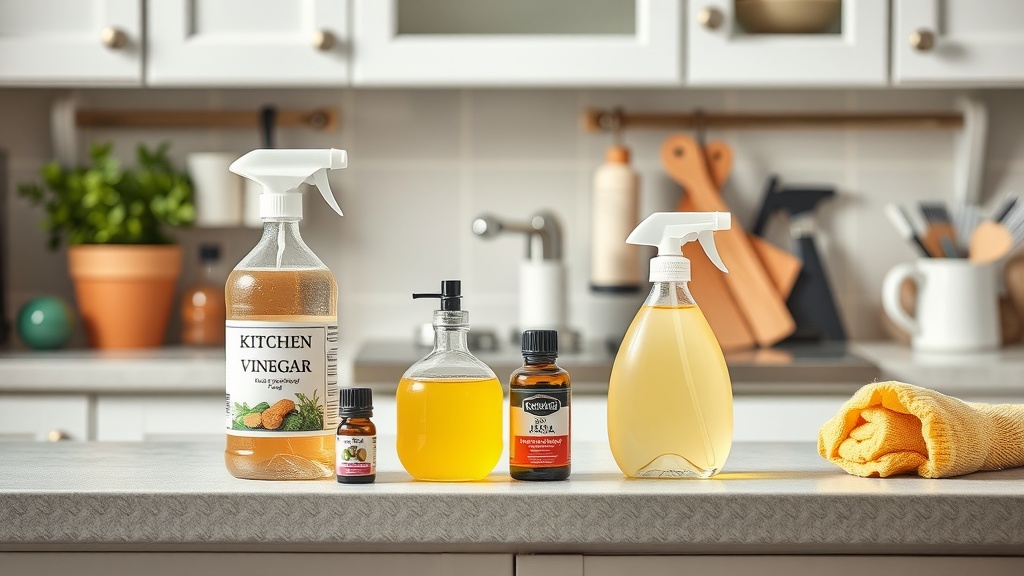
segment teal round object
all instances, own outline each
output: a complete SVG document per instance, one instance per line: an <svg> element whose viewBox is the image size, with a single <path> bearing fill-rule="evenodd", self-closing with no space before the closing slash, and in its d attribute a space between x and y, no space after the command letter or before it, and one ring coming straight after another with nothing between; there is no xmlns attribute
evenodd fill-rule
<svg viewBox="0 0 1024 576"><path fill-rule="evenodd" d="M49 350L61 348L67 343L73 332L75 317L74 311L65 301L57 297L49 296L41 296L28 301L19 311L17 319L17 331L20 338L30 348L41 350Z"/></svg>

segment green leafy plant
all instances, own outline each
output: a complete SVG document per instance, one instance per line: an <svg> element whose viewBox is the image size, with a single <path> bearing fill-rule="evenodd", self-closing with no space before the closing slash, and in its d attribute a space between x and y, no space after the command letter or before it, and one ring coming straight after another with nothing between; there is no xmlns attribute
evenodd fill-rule
<svg viewBox="0 0 1024 576"><path fill-rule="evenodd" d="M137 168L123 168L112 155L113 144L93 144L90 155L92 165L64 168L54 160L41 169L42 183L20 184L18 193L36 205L42 205L47 213L41 227L49 232L49 246L56 249L64 238L69 245L90 244L168 244L174 241L162 230L166 226L189 226L195 218L191 183L186 173L175 169L167 156L168 142L152 150L143 145L137 147Z"/></svg>

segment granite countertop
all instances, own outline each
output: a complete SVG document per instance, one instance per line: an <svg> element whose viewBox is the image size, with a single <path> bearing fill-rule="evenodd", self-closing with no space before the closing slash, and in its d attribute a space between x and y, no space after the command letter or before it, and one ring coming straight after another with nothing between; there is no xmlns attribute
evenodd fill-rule
<svg viewBox="0 0 1024 576"><path fill-rule="evenodd" d="M992 396L1017 396L1024 393L1024 347L1018 346L1008 347L989 352L960 354L915 352L908 347L894 342L865 342L852 345L852 351L878 365L884 379L899 380L951 394L966 394Z"/></svg>
<svg viewBox="0 0 1024 576"><path fill-rule="evenodd" d="M0 353L0 392L149 393L222 393L224 388L224 354L222 349L179 347L127 351L72 350L47 352L25 351ZM846 395L878 377L879 371L874 364L848 352L848 347L842 343L747 351L726 355L736 393L821 393ZM392 393L405 370L430 351L407 342L343 343L338 355L343 383L352 382L373 387L377 393ZM615 355L599 342L589 342L578 352L561 354L558 362L572 374L575 392L604 394ZM507 347L498 351L478 352L477 356L500 375L508 375L523 362L519 351Z"/></svg>
<svg viewBox="0 0 1024 576"><path fill-rule="evenodd" d="M526 483L510 481L503 463L486 481L460 484L414 482L400 469L392 447L394 438L381 438L378 483L370 485L340 485L333 481L295 482L244 481L232 478L223 468L222 443L168 444L9 444L0 460L0 550L229 550L359 552L546 552L639 554L652 553L1020 554L1024 543L1024 469L976 474L956 479L929 480L913 477L866 479L849 476L821 459L812 443L737 443L721 475L709 480L638 480L621 477L603 443L575 443L573 475L568 482Z"/></svg>
<svg viewBox="0 0 1024 576"><path fill-rule="evenodd" d="M847 394L878 378L880 372L873 363L853 353L847 344L839 342L801 344L727 353L726 357L735 393L830 393ZM353 380L358 383L397 382L409 366L429 352L429 348L419 347L408 341L381 341L364 342L358 349L353 361ZM600 341L583 342L580 350L560 354L557 362L571 374L575 393L605 393L616 353ZM520 350L507 346L497 350L473 352L498 374L509 374L522 364Z"/></svg>
<svg viewBox="0 0 1024 576"><path fill-rule="evenodd" d="M874 380L897 379L931 388L947 394L1014 398L1024 393L1024 347L1016 346L982 354L921 354L894 342L856 342L842 345L747 351L727 355L735 394L790 394L795 393L848 395L864 384ZM222 349L168 347L149 350L105 352L90 350L0 352L0 392L77 393L224 393L224 358ZM365 344L345 343L340 355L344 375L352 367L353 377L344 381L371 385L378 394L393 391L401 372L427 352L407 342L370 342ZM572 373L576 393L604 392L614 355L593 343L577 353L563 355L559 362ZM478 354L499 374L511 373L521 359L513 350Z"/></svg>
<svg viewBox="0 0 1024 576"><path fill-rule="evenodd" d="M210 348L164 347L155 349L106 351L83 349L76 350L3 352L0 356L0 392L137 392L168 393L223 392L225 374L223 349Z"/></svg>

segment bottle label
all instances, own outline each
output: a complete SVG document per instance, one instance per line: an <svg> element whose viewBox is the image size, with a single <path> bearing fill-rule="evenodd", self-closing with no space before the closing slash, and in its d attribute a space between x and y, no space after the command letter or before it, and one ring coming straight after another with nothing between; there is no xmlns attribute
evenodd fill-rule
<svg viewBox="0 0 1024 576"><path fill-rule="evenodd" d="M323 435L327 431L334 432L339 424L337 370L338 329L336 323L240 321L228 320L226 324L226 428L229 435L261 437L286 437Z"/></svg>
<svg viewBox="0 0 1024 576"><path fill-rule="evenodd" d="M364 436L354 436L338 435L336 445L336 470L337 476L364 476L376 474L376 435Z"/></svg>
<svg viewBox="0 0 1024 576"><path fill-rule="evenodd" d="M510 428L511 432L510 453L510 465L528 467L562 467L570 464L570 389L564 388L543 388L511 389L510 394Z"/></svg>

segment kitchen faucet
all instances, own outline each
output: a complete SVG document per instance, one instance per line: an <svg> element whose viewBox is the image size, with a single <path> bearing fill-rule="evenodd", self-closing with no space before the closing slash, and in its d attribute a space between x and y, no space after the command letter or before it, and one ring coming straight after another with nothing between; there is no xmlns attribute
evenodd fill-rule
<svg viewBox="0 0 1024 576"><path fill-rule="evenodd" d="M494 238L504 232L520 233L525 235L526 241L524 259L520 264L519 281L519 326L512 332L517 345L520 332L529 329L551 329L559 331L559 347L563 350L570 351L578 348L578 335L568 329L567 315L565 267L563 261L563 240L562 227L557 216L549 211L542 210L535 213L526 221L509 221L490 214L482 214L473 220L472 227L474 233L484 238Z"/></svg>

